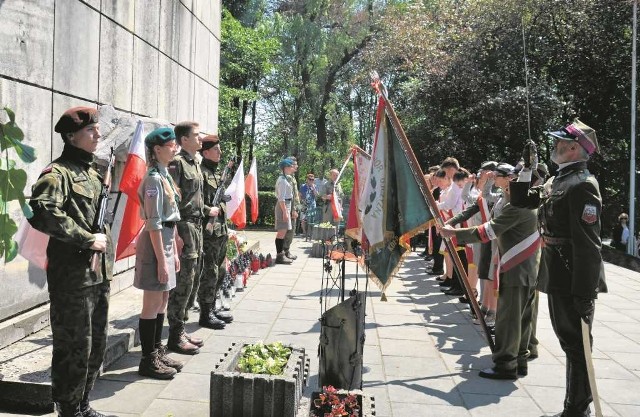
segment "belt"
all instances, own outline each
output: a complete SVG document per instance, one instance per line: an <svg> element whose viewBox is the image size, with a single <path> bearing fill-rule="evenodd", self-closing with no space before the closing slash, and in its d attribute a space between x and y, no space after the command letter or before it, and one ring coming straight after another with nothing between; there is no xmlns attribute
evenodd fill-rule
<svg viewBox="0 0 640 417"><path fill-rule="evenodd" d="M544 242L546 245L555 246L567 245L572 244L572 240L570 238L560 237L555 237L543 235L542 237Z"/></svg>
<svg viewBox="0 0 640 417"><path fill-rule="evenodd" d="M184 216L186 217L182 217L180 221L185 222L189 222L199 224L201 223L203 219L202 217L190 216Z"/></svg>
<svg viewBox="0 0 640 417"><path fill-rule="evenodd" d="M163 227L170 228L174 228L176 224L176 222L172 221L164 221L166 222L162 222Z"/></svg>
<svg viewBox="0 0 640 417"><path fill-rule="evenodd" d="M284 199L284 201L289 202L293 200L290 198L288 199Z"/></svg>

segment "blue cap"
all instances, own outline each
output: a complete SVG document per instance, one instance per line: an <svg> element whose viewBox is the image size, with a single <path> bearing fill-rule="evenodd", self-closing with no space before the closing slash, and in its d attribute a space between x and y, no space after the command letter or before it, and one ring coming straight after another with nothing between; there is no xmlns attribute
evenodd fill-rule
<svg viewBox="0 0 640 417"><path fill-rule="evenodd" d="M154 130L147 135L145 139L145 144L149 149L156 145L163 146L168 142L172 140L177 140L173 129L165 127L161 128L158 128Z"/></svg>
<svg viewBox="0 0 640 417"><path fill-rule="evenodd" d="M294 163L291 159L287 158L285 158L281 160L279 164L279 168L282 169L286 167L291 167L295 164Z"/></svg>

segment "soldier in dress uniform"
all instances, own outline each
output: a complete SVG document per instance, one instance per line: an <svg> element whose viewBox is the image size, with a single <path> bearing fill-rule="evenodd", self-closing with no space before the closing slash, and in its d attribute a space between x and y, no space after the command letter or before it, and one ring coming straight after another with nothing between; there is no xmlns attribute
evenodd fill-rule
<svg viewBox="0 0 640 417"><path fill-rule="evenodd" d="M32 226L50 237L47 249L48 262L47 271L47 280L50 299L50 319L53 338L53 353L51 369L52 398L56 405L60 417L98 417L103 415L92 409L89 404L89 394L97 377L103 361L107 337L108 310L113 261L110 234L92 233L92 226L97 214L103 178L94 168L94 153L100 138L97 109L85 107L76 107L66 110L55 126L54 131L61 134L64 146L61 156L46 167L33 187L30 205L34 213L29 221ZM105 253L96 272L90 268L92 255L96 252Z"/></svg>
<svg viewBox="0 0 640 417"><path fill-rule="evenodd" d="M577 120L557 131L546 133L554 142L551 160L559 166L558 174L540 187L529 188L531 168L522 172L518 182L512 184L512 204L524 207L540 207L540 222L544 243L539 274L538 290L547 293L551 321L555 332L566 355L566 392L562 417L586 416L590 415L589 404L592 400L583 345L581 320L587 322L590 334L594 316L595 303L598 293L607 291L601 254L601 217L602 202L597 179L587 170L587 162L592 154L598 151L598 145L594 129ZM531 142L524 150L529 155L536 147ZM591 344L593 340L589 333Z"/></svg>
<svg viewBox="0 0 640 417"><path fill-rule="evenodd" d="M203 344L202 340L186 333L184 327L187 316L188 305L195 278L200 276L200 266L199 259L202 253L202 223L205 216L203 194L203 183L200 165L197 159L197 151L202 147L200 139L199 125L195 122L181 122L175 126L174 130L178 143L182 149L172 162L168 165L168 170L180 192L179 210L181 219L177 224L179 239L178 248L182 243L182 251L180 257L180 263L181 267L177 277L176 287L170 293L167 312L169 325L169 337L167 345L168 349L181 354L197 354Z"/></svg>
<svg viewBox="0 0 640 417"><path fill-rule="evenodd" d="M214 207L213 201L218 189L224 186L219 168L222 153L218 135L207 135L202 140L202 147L200 151L203 157L202 164L205 210L211 210L214 215L205 219L203 238L204 246L203 269L197 294L200 307L200 316L199 325L214 329L224 329L225 323L233 322L233 316L229 313L216 308L216 300L226 273L224 262L226 255L228 232L226 220L226 198L222 198Z"/></svg>
<svg viewBox="0 0 640 417"><path fill-rule="evenodd" d="M496 185L504 191L505 204L499 215L477 227L456 229L448 225L441 229L441 234L445 237L456 237L459 243L488 242L492 240L497 241L499 260L499 292L495 326L495 349L492 355L494 367L482 370L478 375L491 379L515 379L519 376L526 376L528 372L527 362L529 341L532 329L532 306L535 296L535 287L540 259L540 237L537 226L537 209L515 207L509 203L510 183L508 175L496 175ZM505 171L505 167L514 168L507 164L499 164L495 170L496 174Z"/></svg>

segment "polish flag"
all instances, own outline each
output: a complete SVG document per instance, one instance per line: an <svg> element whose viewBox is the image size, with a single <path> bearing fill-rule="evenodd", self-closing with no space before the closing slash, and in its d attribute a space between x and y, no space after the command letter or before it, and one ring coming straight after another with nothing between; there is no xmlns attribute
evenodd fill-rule
<svg viewBox="0 0 640 417"><path fill-rule="evenodd" d="M237 170L229 186L226 191L231 196L231 200L226 203L227 218L230 220L236 225L238 229L243 229L246 225L246 214L245 191L245 186L243 166L243 161L241 160Z"/></svg>
<svg viewBox="0 0 640 417"><path fill-rule="evenodd" d="M250 169L245 179L245 190L251 201L251 222L255 223L258 217L258 192L257 175L257 171L256 158L254 157L252 161Z"/></svg>
<svg viewBox="0 0 640 417"><path fill-rule="evenodd" d="M130 256L135 255L135 245L136 239L141 230L144 225L144 221L140 216L140 208L138 196L138 189L141 182L147 171L144 140L145 135L142 121L138 121L134 135L130 145L128 155L123 172L119 188L120 192L126 195L126 204L123 216L117 216L114 220L114 229L119 227L119 231L116 249L116 261ZM114 236L118 232L114 230Z"/></svg>

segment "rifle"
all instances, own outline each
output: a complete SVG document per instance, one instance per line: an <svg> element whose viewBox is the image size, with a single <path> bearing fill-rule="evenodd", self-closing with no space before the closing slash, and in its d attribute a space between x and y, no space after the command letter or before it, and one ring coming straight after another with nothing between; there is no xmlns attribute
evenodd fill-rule
<svg viewBox="0 0 640 417"><path fill-rule="evenodd" d="M222 201L226 202L230 201L230 196L224 195L224 185L228 177L230 168L235 164L237 158L232 157L224 168L219 185L216 191L216 193L212 201L211 206L216 206ZM205 227L208 234L212 234L215 218L210 216Z"/></svg>
<svg viewBox="0 0 640 417"><path fill-rule="evenodd" d="M102 188L98 202L98 210L93 223L92 232L95 233L103 233L105 229L104 227L108 204L111 184L111 173L115 160L115 154L114 149L112 146L107 168L103 179ZM102 253L98 251L94 251L91 260L91 271L96 272L100 266L101 255Z"/></svg>

